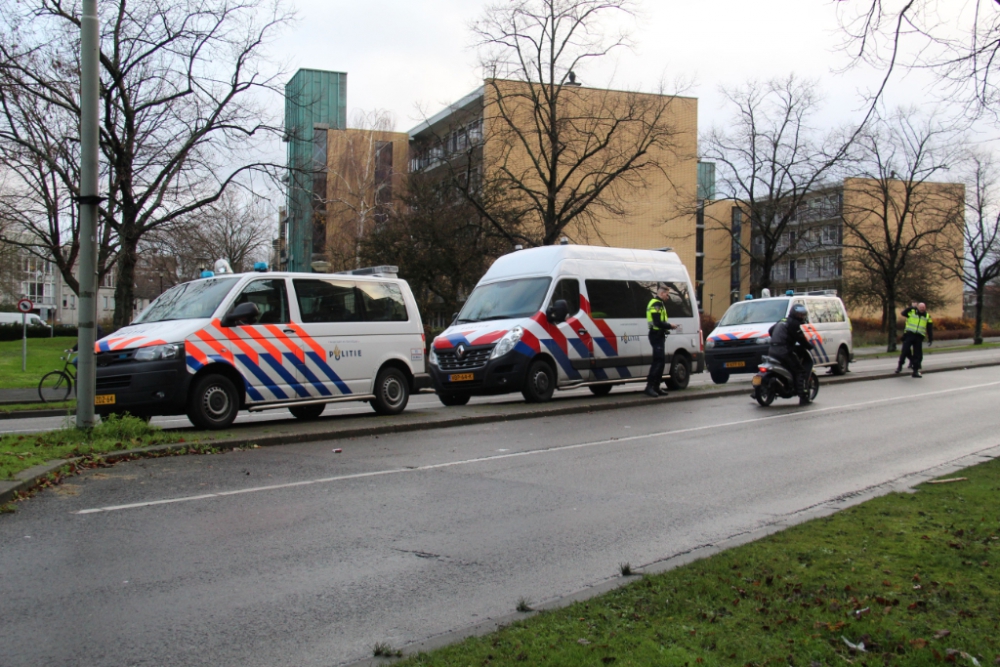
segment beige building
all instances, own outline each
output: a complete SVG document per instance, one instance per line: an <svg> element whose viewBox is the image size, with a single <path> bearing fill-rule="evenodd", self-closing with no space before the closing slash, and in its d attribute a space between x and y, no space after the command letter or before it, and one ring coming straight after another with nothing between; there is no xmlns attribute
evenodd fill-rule
<svg viewBox="0 0 1000 667"><path fill-rule="evenodd" d="M907 198L903 182L891 182L888 191L883 191L875 180L848 178L841 183L819 190L803 201L783 233L777 249L782 255L771 273L771 293L775 295L791 290L800 293L832 290L843 296L852 317L880 317L882 312L860 294L872 280L863 270L865 238L883 245L887 229L891 236L898 232L903 243L919 234L926 236L920 242L925 246L961 250L964 221L962 203L964 193L960 184L928 183L914 187ZM719 319L731 303L751 292L751 271L758 270L741 247L755 253L763 250L761 240L752 230L744 207L733 199L706 202L703 209L705 248L704 311ZM927 281L924 285L912 282L899 291L896 311L914 299L923 299L922 290L934 290L945 306L933 311L940 316L961 317L963 281L938 267L927 264L920 267ZM741 240L734 243L734 234Z"/></svg>

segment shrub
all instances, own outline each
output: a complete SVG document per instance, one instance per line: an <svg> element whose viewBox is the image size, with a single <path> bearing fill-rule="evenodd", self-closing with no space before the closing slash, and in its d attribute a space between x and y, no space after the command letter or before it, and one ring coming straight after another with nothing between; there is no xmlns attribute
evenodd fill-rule
<svg viewBox="0 0 1000 667"><path fill-rule="evenodd" d="M708 336L711 332L716 327L717 323L716 319L711 314L705 313L700 313L700 324L703 335Z"/></svg>
<svg viewBox="0 0 1000 667"><path fill-rule="evenodd" d="M78 337L78 327L66 325L56 325L54 333L49 327L37 326L27 326L27 337L32 338L48 338L54 334L57 337ZM5 341L18 340L22 338L22 324L0 324L0 341Z"/></svg>

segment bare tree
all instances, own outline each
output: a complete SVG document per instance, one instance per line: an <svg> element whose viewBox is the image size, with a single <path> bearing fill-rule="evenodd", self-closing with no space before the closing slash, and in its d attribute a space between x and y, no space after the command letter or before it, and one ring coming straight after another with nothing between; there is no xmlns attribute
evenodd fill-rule
<svg viewBox="0 0 1000 667"><path fill-rule="evenodd" d="M871 64L883 72L882 86L871 96L877 100L882 94L895 69L928 70L936 74L943 98L963 103L974 116L986 112L997 119L1000 94L1000 0L971 0L961 3L949 3L943 7L935 0L865 0L859 3L841 3L841 22L845 36L844 46L851 54L854 61Z"/></svg>
<svg viewBox="0 0 1000 667"><path fill-rule="evenodd" d="M965 286L974 292L976 297L975 316L974 345L982 344L983 309L985 301L986 288L1000 277L1000 167L991 153L974 152L969 155L969 172L966 179L965 200L966 219L963 229L963 248L946 247L944 266L947 271L962 281Z"/></svg>
<svg viewBox="0 0 1000 667"><path fill-rule="evenodd" d="M596 232L599 219L626 216L631 199L653 174L666 174L665 166L676 160L684 144L674 121L675 106L684 104L678 98L634 92L625 93L582 87L576 80L590 61L628 45L627 34L606 32L603 27L632 13L630 0L526 0L491 4L473 28L481 50L485 82L484 97L482 167L479 173L467 174L459 167L455 183L498 235L513 243L536 245L555 244L567 230L584 237Z"/></svg>
<svg viewBox="0 0 1000 667"><path fill-rule="evenodd" d="M107 231L104 270L111 261L117 263L114 326L126 325L132 318L138 249L144 236L216 201L230 184L254 170L273 166L253 158L251 152L277 128L265 112L261 94L278 89L279 73L265 73L264 51L269 40L290 18L281 0L116 0L101 3L101 145L106 199L98 213ZM79 122L79 5L63 0L0 0L0 12L6 20L0 30L0 100L7 109L18 108L1 120L0 141L24 152L47 175L35 181L57 181L62 201L78 194L77 174L59 165L72 163ZM73 248L76 226L59 222L57 226ZM53 215L51 206L42 199L36 207ZM49 136L44 126L56 127L61 136ZM43 242L55 249L51 235Z"/></svg>
<svg viewBox="0 0 1000 667"><path fill-rule="evenodd" d="M820 106L814 83L791 76L759 83L754 80L738 88L722 90L735 112L726 129L715 127L702 140L703 159L715 162L718 176L717 187L723 197L735 199L746 216L751 233L742 225L732 225L730 220L706 220L706 225L730 233L734 249L749 259L751 292L759 294L762 289L771 287L773 269L787 254L796 250L795 244L788 242L788 227L797 221L804 202L827 183L844 158L854 134L832 133L824 138L809 123Z"/></svg>
<svg viewBox="0 0 1000 667"><path fill-rule="evenodd" d="M896 306L904 297L909 300L926 298L921 293L904 294L905 278L914 268L912 264L952 246L952 252L961 253L964 188L953 184L934 182L948 167L956 156L953 137L930 120L920 120L913 111L898 111L891 119L881 120L863 133L857 144L863 177L846 179L843 210L845 274L854 269L879 284L878 290L884 297L883 316L886 322L887 352L896 350ZM932 283L940 283L945 274L936 263L921 262L932 276Z"/></svg>

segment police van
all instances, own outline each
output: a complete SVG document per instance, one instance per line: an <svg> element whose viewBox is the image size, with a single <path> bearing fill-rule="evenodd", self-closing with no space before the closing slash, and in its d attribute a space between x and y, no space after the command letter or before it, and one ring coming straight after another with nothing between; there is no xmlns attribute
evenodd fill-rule
<svg viewBox="0 0 1000 667"><path fill-rule="evenodd" d="M762 357L767 351L770 344L769 330L777 322L787 317L792 307L797 304L805 305L808 313L808 323L801 327L816 348L811 353L815 367L829 367L834 375L841 375L847 372L853 356L853 345L851 324L842 300L832 291L800 294L789 292L783 296L746 300L732 304L709 335L705 343L705 358L707 367L714 384L726 383L733 373L756 373Z"/></svg>
<svg viewBox="0 0 1000 667"><path fill-rule="evenodd" d="M607 395L616 384L644 382L652 361L646 317L647 304L656 294L658 283L666 286L671 295L665 305L670 323L680 325L666 338L668 385L679 390L687 386L691 373L703 371L703 352L698 310L688 272L676 254L667 250L640 250L571 245L558 245L520 250L498 258L472 292L451 326L433 340L429 354L430 372L440 399L446 405L464 405L472 395L521 391L528 402L548 401L555 390L587 386L596 395Z"/></svg>
<svg viewBox="0 0 1000 667"><path fill-rule="evenodd" d="M139 416L186 414L198 428L224 428L232 423L240 409L259 410L287 407L297 419L317 419L329 402L368 401L379 414L397 414L406 407L410 393L430 383L425 369L424 336L420 315L407 283L395 277L395 266L366 271L372 275L268 272L260 265L255 273L233 274L217 262L217 272L204 272L204 278L174 286L151 303L132 324L96 342L96 412L101 415L127 412Z"/></svg>

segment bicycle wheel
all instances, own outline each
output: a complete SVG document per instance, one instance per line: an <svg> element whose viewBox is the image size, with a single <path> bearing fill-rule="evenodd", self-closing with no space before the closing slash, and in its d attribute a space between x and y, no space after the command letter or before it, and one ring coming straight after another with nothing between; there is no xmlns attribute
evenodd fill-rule
<svg viewBox="0 0 1000 667"><path fill-rule="evenodd" d="M67 374L59 370L49 372L44 376L39 383L38 388L38 393L42 402L66 401L72 391L72 380Z"/></svg>

